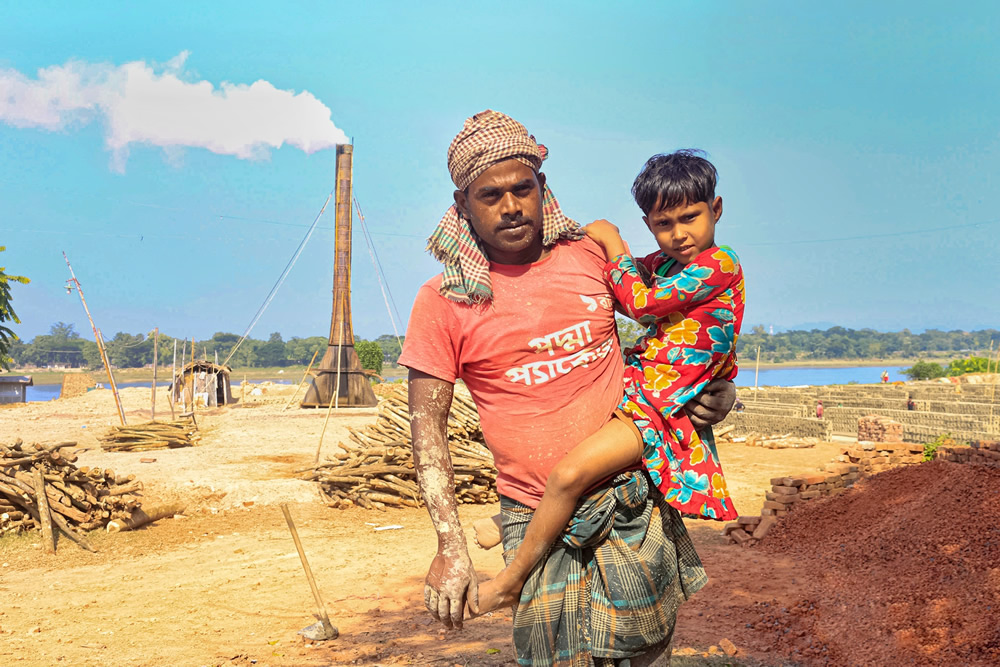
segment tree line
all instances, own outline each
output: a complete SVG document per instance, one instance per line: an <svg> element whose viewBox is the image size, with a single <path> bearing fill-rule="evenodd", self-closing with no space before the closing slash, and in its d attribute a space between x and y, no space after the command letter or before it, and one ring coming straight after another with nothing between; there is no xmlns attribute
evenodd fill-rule
<svg viewBox="0 0 1000 667"><path fill-rule="evenodd" d="M814 329L810 331L797 330L770 334L760 325L739 336L737 352L745 361L755 357L757 346L761 348L761 358L771 362L803 360L845 359L858 360L893 358L912 359L929 356L961 356L989 350L992 340L1000 344L1000 331L992 328L969 332L959 330L945 331L930 329L916 335L907 329L897 332L880 332L870 329L851 329L837 326L824 330Z"/></svg>
<svg viewBox="0 0 1000 667"><path fill-rule="evenodd" d="M48 335L39 335L30 341L15 340L10 343L8 353L15 367L45 367L58 366L100 368L102 364L96 343L82 338L72 324L57 322L51 326ZM328 346L328 338L319 336L304 338L294 337L285 341L280 333L274 331L265 341L248 337L239 345L228 364L235 367L278 367L308 364L316 351L321 356ZM105 346L110 363L116 368L140 368L153 363L154 338L152 334L118 332L111 339L105 339ZM400 345L395 336L386 334L372 341L356 339L355 348L364 367L381 373L383 363L395 363L401 352ZM207 340L193 341L195 358L225 361L241 339L238 334L218 332ZM159 333L157 355L159 364L164 365L171 363L176 345L179 364L183 355L187 360L191 359L192 340Z"/></svg>
<svg viewBox="0 0 1000 667"><path fill-rule="evenodd" d="M881 332L870 329L853 329L837 326L824 330L793 330L771 334L762 326L756 326L744 332L737 339L737 353L744 364L752 362L760 348L761 359L768 362L787 362L806 360L872 360L890 358L913 359L931 356L967 356L974 353L982 353L990 349L991 340L1000 345L1000 330L986 329L969 332L959 330L945 331L930 329L918 334L912 333L907 329L897 332ZM619 328L623 345L630 345L644 330L632 321L619 319Z"/></svg>
<svg viewBox="0 0 1000 667"><path fill-rule="evenodd" d="M892 332L834 327L824 330L797 330L770 334L760 325L739 336L737 350L744 363L749 363L756 355L757 346L761 348L761 358L769 362L790 362L798 360L859 360L892 358L915 359L932 356L966 357L989 350L992 340L1000 345L1000 330L988 329L969 332L930 330L915 335L908 330ZM100 368L101 363L96 343L82 338L72 324L57 322L50 327L49 334L36 336L32 341L13 340L8 342L8 354L14 366L50 367L57 366ZM293 337L286 341L279 332L273 332L266 340L247 338L239 347L229 363L235 367L277 367L308 364L316 351L322 354L328 343L327 337ZM150 334L119 332L105 342L110 361L117 368L137 368L152 364L154 342ZM386 334L369 341L357 339L355 346L364 367L381 372L382 364L395 364L401 354L400 343L394 335ZM212 360L217 352L220 361L227 359L241 337L237 333L217 332L210 339L193 342L197 357ZM179 359L182 352L190 359L191 339L176 338L160 333L158 355L161 364L170 364L176 339ZM629 320L619 319L618 323L623 345L629 345L643 332L640 326Z"/></svg>

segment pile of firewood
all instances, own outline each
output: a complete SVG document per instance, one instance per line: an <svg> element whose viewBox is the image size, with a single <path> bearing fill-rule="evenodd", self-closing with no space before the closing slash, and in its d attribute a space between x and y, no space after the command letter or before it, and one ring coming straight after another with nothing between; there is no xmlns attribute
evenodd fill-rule
<svg viewBox="0 0 1000 667"><path fill-rule="evenodd" d="M140 506L141 498L135 494L142 489L142 484L131 475L125 476L117 475L111 470L75 466L76 455L63 449L75 447L74 441L47 446L28 444L19 439L12 445L0 445L0 534L42 529L44 535L52 533L52 525L88 550L92 550L78 531L87 531L104 527L113 520L129 521Z"/></svg>
<svg viewBox="0 0 1000 667"><path fill-rule="evenodd" d="M98 438L104 451L142 451L193 446L198 441L198 429L193 419L164 422L154 422L133 426L113 426L103 435Z"/></svg>
<svg viewBox="0 0 1000 667"><path fill-rule="evenodd" d="M332 506L343 507L356 506L384 510L386 506L405 506L418 507L422 505L414 468L406 385L400 384L379 401L377 422L361 430L348 428L351 441L338 443L341 449L332 459L300 472L302 479L319 481L321 492ZM487 503L499 500L495 489L496 471L491 454L484 444L477 411L471 397L462 385L457 385L448 420L448 440L455 472L456 496L459 503Z"/></svg>

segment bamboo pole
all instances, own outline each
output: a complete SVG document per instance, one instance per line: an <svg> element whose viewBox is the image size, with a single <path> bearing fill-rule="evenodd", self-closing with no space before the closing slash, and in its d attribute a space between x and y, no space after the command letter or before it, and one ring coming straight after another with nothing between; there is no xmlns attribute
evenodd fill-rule
<svg viewBox="0 0 1000 667"><path fill-rule="evenodd" d="M197 375L194 366L192 366L191 375L192 382L191 403L191 411L192 419L194 419L196 408L196 387ZM191 359L192 365L195 361L195 356L196 352L195 345L195 340L192 335L191 344L192 355Z"/></svg>
<svg viewBox="0 0 1000 667"><path fill-rule="evenodd" d="M337 372L334 397L335 397L335 407L339 410L339 394L341 382L341 377L342 347L344 323L342 316L341 321L341 328L340 340L338 341L337 352Z"/></svg>
<svg viewBox="0 0 1000 667"><path fill-rule="evenodd" d="M93 330L100 357L105 367L115 400L119 416L123 426L127 424L124 411L121 403L116 384L107 355L103 339L92 317L86 302L81 285L76 277L71 265L65 252L63 254L72 278L68 282L73 286L67 285L67 289L75 288L80 298Z"/></svg>
<svg viewBox="0 0 1000 667"><path fill-rule="evenodd" d="M105 342L101 330L97 328L97 336L99 339L99 348L103 353L109 379L121 422L123 426L127 425L126 419L115 379L110 366L110 362L107 357Z"/></svg>
<svg viewBox="0 0 1000 667"><path fill-rule="evenodd" d="M176 361L177 341L175 337L173 347L172 373L171 390L169 396L168 396L171 409L171 420L175 420L174 403L174 395L176 391Z"/></svg>
<svg viewBox="0 0 1000 667"><path fill-rule="evenodd" d="M995 397L996 399L997 370L1000 369L1000 345L998 345L994 366L994 373L992 379L991 395L990 404L991 409L990 416L990 422L991 428L994 427ZM989 360L986 368L989 370Z"/></svg>
<svg viewBox="0 0 1000 667"><path fill-rule="evenodd" d="M338 359L337 370L336 389L330 401L315 456L315 462L318 463L320 459L320 455L325 434L330 417L336 402L339 410L340 367L340 360L341 346L338 342ZM340 328L340 335L342 339L344 324L343 320L341 317Z"/></svg>
<svg viewBox="0 0 1000 667"><path fill-rule="evenodd" d="M158 326L154 330L153 370L153 376L151 388L151 421L155 421L156 386L157 382L158 349Z"/></svg>
<svg viewBox="0 0 1000 667"><path fill-rule="evenodd" d="M186 385L183 373L185 367L187 363L187 342L184 338L182 349L181 372L181 387L182 409L184 413L188 412L187 405L187 396Z"/></svg>
<svg viewBox="0 0 1000 667"><path fill-rule="evenodd" d="M34 468L34 485L36 497L36 503L39 515L42 534L42 543L46 553L55 553L56 548L55 541L55 535L52 528L52 519L48 499L45 488L44 476L41 467Z"/></svg>
<svg viewBox="0 0 1000 667"><path fill-rule="evenodd" d="M286 404L283 406L282 411L286 410L291 404L307 378L319 351L317 348L300 382Z"/></svg>
<svg viewBox="0 0 1000 667"><path fill-rule="evenodd" d="M216 368L213 371L213 379L212 383L213 389L213 396L216 401L216 408L218 405L218 377L219 375L218 370L219 364L218 351L217 348L214 352L214 360Z"/></svg>
<svg viewBox="0 0 1000 667"><path fill-rule="evenodd" d="M756 357L755 381L754 388L754 399L756 402L757 396L758 382L759 374L760 352L760 346L757 346Z"/></svg>

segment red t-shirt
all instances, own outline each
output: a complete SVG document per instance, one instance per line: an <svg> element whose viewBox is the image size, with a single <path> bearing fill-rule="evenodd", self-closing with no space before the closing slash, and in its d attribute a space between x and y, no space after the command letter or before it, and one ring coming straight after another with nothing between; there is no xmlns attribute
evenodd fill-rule
<svg viewBox="0 0 1000 667"><path fill-rule="evenodd" d="M602 249L590 239L556 244L546 258L530 265L489 265L494 299L488 305L463 305L448 300L439 294L441 274L427 281L417 293L399 363L449 382L463 379L477 405L485 438L499 472L497 483L499 493L535 508L541 498L549 472L563 455L606 423L621 399L623 368L611 295L601 275L606 260Z"/></svg>

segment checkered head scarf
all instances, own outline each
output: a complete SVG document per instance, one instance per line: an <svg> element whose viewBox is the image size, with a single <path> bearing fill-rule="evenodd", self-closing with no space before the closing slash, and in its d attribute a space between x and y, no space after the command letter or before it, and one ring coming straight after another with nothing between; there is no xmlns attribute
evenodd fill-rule
<svg viewBox="0 0 1000 667"><path fill-rule="evenodd" d="M463 191L487 169L504 160L514 159L538 172L548 150L534 140L522 124L502 113L486 110L466 120L463 129L453 140L448 151L448 164L455 187ZM484 246L470 224L453 203L427 241L427 250L445 266L440 293L448 299L465 304L489 302L492 298L489 263ZM583 238L584 233L580 225L562 212L547 183L542 194L543 200L542 241L544 246L551 246L561 239L576 240Z"/></svg>

